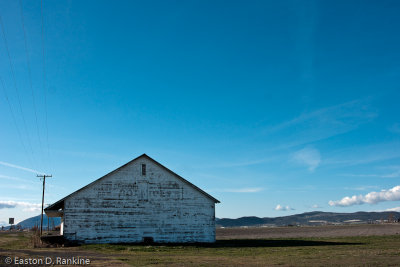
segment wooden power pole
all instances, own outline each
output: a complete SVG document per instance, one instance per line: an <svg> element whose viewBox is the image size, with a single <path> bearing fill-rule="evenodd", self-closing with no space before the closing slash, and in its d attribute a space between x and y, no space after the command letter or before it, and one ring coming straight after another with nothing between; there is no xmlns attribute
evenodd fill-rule
<svg viewBox="0 0 400 267"><path fill-rule="evenodd" d="M43 185L42 200L41 217L40 234L40 236L42 236L43 220L44 203L45 184L46 176L47 178L52 177L52 175L48 175L44 174L45 175L37 175L37 177L39 177L43 178Z"/></svg>

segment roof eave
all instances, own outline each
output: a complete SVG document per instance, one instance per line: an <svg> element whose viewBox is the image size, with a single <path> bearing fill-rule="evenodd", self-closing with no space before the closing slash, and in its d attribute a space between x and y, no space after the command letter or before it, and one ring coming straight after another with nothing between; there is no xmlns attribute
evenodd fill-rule
<svg viewBox="0 0 400 267"><path fill-rule="evenodd" d="M112 171L101 177L81 188L77 190L63 198L51 205L46 208L46 209L50 210L50 209L66 199L79 192L95 183L108 176L118 171L122 168L135 161L142 157L145 157L152 161L172 174L177 177L182 181L184 182L198 191L208 198L214 201L214 203L220 203L220 201L210 195L198 187L188 181L179 175L174 172L144 153L144 154L141 155L135 158L123 165Z"/></svg>

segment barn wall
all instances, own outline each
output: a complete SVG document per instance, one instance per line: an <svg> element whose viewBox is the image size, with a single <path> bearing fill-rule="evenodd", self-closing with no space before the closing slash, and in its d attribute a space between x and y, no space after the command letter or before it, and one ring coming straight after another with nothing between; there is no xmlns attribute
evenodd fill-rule
<svg viewBox="0 0 400 267"><path fill-rule="evenodd" d="M144 157L133 162L118 171L70 197L65 200L64 215L64 235L67 239L81 241L87 243L140 242L146 237L152 237L155 242L215 242L215 202L179 179L174 175ZM146 164L147 172L145 177L141 175L141 163Z"/></svg>

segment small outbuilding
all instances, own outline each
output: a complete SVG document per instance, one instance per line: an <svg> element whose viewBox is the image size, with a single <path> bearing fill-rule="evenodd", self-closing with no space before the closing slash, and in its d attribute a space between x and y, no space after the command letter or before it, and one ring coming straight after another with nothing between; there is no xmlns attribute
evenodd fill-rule
<svg viewBox="0 0 400 267"><path fill-rule="evenodd" d="M68 241L83 243L116 243L153 242L162 243L215 242L215 205L219 201L191 183L148 156L144 154L49 206L45 210L46 215L50 217L61 217L60 233Z"/></svg>

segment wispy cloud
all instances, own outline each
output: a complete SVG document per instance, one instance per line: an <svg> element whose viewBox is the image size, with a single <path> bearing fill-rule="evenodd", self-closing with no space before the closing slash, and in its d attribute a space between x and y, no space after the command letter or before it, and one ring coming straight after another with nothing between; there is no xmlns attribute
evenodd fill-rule
<svg viewBox="0 0 400 267"><path fill-rule="evenodd" d="M321 109L313 111L314 112L304 113L297 117L291 120L282 123L268 129L268 132L273 132L296 126L303 123L308 122L315 122L313 123L306 123L312 127L323 125L328 126L328 125L343 126L350 126L353 124L351 128L358 126L363 123L370 121L376 117L377 117L377 112L371 110L370 105L368 100L361 99L352 101Z"/></svg>
<svg viewBox="0 0 400 267"><path fill-rule="evenodd" d="M329 205L332 206L339 206L344 207L348 206L365 204L366 203L371 204L375 204L380 202L389 201L399 201L400 199L400 186L396 186L388 190L383 190L379 192L371 192L363 196L364 195L355 195L351 197L345 197L340 200L336 201L329 201Z"/></svg>
<svg viewBox="0 0 400 267"><path fill-rule="evenodd" d="M361 125L373 121L378 115L377 111L370 105L370 99L359 99L353 101L347 102L329 107L323 108L313 111L304 113L297 117L277 125L267 128L263 133L270 135L275 134L279 134L279 138L285 143L279 148L287 148L321 140L357 129Z"/></svg>
<svg viewBox="0 0 400 267"><path fill-rule="evenodd" d="M78 151L63 150L52 150L55 152L59 154L76 157L79 157L87 159L87 158L100 159L107 159L116 158L116 155L107 153L99 152Z"/></svg>
<svg viewBox="0 0 400 267"><path fill-rule="evenodd" d="M280 211L285 211L294 210L294 209L288 206L283 206L279 204L275 207L275 210Z"/></svg>
<svg viewBox="0 0 400 267"><path fill-rule="evenodd" d="M227 189L226 192L230 192L243 193L254 193L259 192L263 190L263 188L259 187L255 187L257 188L248 188L232 189Z"/></svg>
<svg viewBox="0 0 400 267"><path fill-rule="evenodd" d="M1 161L0 160L0 165L1 165L13 168L22 170L30 172L36 174L41 174L43 175L46 174L39 171L32 169L24 167L9 163Z"/></svg>
<svg viewBox="0 0 400 267"><path fill-rule="evenodd" d="M381 175L382 178L395 178L400 177L400 170L397 171L392 173Z"/></svg>
<svg viewBox="0 0 400 267"><path fill-rule="evenodd" d="M317 204L315 204L311 206L311 208L316 209L323 208Z"/></svg>
<svg viewBox="0 0 400 267"><path fill-rule="evenodd" d="M388 178L395 178L400 177L400 168L398 167L397 166L397 170L390 172L378 174L374 173L368 174L344 174L344 176L355 177L371 177Z"/></svg>
<svg viewBox="0 0 400 267"><path fill-rule="evenodd" d="M10 201L0 201L0 209L11 208L15 208L20 207L24 210L22 211L40 211L41 209L41 204L30 203L28 202Z"/></svg>
<svg viewBox="0 0 400 267"><path fill-rule="evenodd" d="M260 192L264 190L264 188L260 187L247 187L243 188L231 188L223 189L207 190L210 192L223 192L240 193L255 193Z"/></svg>
<svg viewBox="0 0 400 267"><path fill-rule="evenodd" d="M210 165L205 166L201 166L201 168L223 168L242 167L256 165L265 163L270 162L276 159L276 157L269 157L267 158L253 159L238 161L226 162L222 162Z"/></svg>
<svg viewBox="0 0 400 267"><path fill-rule="evenodd" d="M0 201L0 209L9 208L15 208L16 206L16 204L11 204L8 202L6 202Z"/></svg>
<svg viewBox="0 0 400 267"><path fill-rule="evenodd" d="M392 159L396 158L400 158L400 142L392 142L377 144L370 145L359 147L353 146L336 152L330 157L324 158L324 164L333 165L345 165L349 166L367 164L377 162L381 162Z"/></svg>
<svg viewBox="0 0 400 267"><path fill-rule="evenodd" d="M394 207L396 208L391 208L384 210L387 211L391 211L400 212L400 207Z"/></svg>
<svg viewBox="0 0 400 267"><path fill-rule="evenodd" d="M300 150L296 152L292 155L292 160L300 164L305 165L308 167L309 171L313 171L318 167L321 162L321 158L320 154L318 150L314 148L309 147Z"/></svg>
<svg viewBox="0 0 400 267"><path fill-rule="evenodd" d="M389 131L397 134L400 134L400 123L394 123L390 128L389 126Z"/></svg>
<svg viewBox="0 0 400 267"><path fill-rule="evenodd" d="M11 176L3 175L0 174L0 179L12 180L13 181L18 181L26 183L33 183L35 182L26 179L18 178L20 177L15 177Z"/></svg>
<svg viewBox="0 0 400 267"><path fill-rule="evenodd" d="M2 188L19 189L19 190L32 191L37 191L37 188L32 187L32 185L22 184L2 184Z"/></svg>
<svg viewBox="0 0 400 267"><path fill-rule="evenodd" d="M351 187L345 187L344 189L346 190L350 190L365 191L373 189L376 189L380 187L376 186L372 186L366 185L368 186L363 186L353 187L355 188Z"/></svg>

